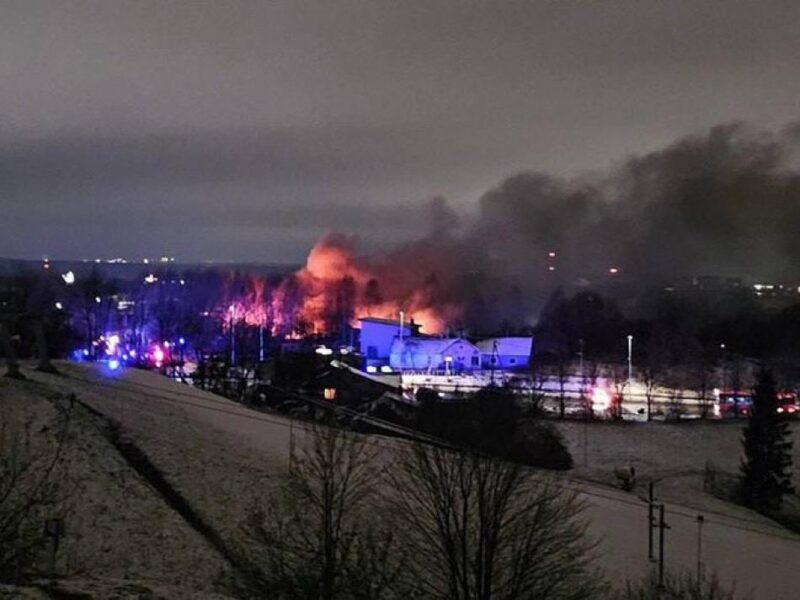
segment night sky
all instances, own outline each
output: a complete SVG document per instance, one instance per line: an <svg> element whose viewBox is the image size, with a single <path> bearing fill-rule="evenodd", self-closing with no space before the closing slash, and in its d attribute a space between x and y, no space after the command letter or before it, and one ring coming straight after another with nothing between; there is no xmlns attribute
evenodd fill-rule
<svg viewBox="0 0 800 600"><path fill-rule="evenodd" d="M707 132L717 124L743 121L756 131L780 132L800 117L800 2L533 2L395 1L96 2L5 0L0 6L0 256L66 258L175 255L180 260L300 262L314 241L330 229L359 234L366 248L388 245L412 237L428 223L426 207L433 196L443 196L459 213L478 215L481 197L521 170L539 171L576 181L669 146L685 135Z"/></svg>

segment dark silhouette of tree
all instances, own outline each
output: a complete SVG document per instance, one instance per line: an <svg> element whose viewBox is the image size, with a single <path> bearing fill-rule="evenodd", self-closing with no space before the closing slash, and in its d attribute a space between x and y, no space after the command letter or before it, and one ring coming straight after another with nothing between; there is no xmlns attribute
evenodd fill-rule
<svg viewBox="0 0 800 600"><path fill-rule="evenodd" d="M467 399L459 402L443 403L435 393L417 394L420 401L418 416L419 427L427 433L452 443L457 447L465 448L522 464L557 470L566 470L573 466L572 458L558 430L545 420L524 420L517 396L507 388L488 386Z"/></svg>
<svg viewBox="0 0 800 600"><path fill-rule="evenodd" d="M92 344L103 332L107 325L113 301L112 297L117 291L117 287L114 283L109 281L97 270L93 270L87 277L79 278L74 286L75 298L79 320L83 326L83 332L85 341L89 350L94 354L96 350Z"/></svg>
<svg viewBox="0 0 800 600"><path fill-rule="evenodd" d="M292 451L292 465L278 494L251 510L244 528L247 538L263 565L260 575L264 597L330 600L337 598L392 598L393 587L401 571L403 553L395 548L389 520L380 518L379 473L375 464L375 450L368 447L364 438L334 427L316 426L307 436L299 452Z"/></svg>
<svg viewBox="0 0 800 600"><path fill-rule="evenodd" d="M586 534L586 524L581 515L582 506L573 494L562 491L519 465L467 452L460 452L419 444L402 451L399 467L390 474L392 488L399 491L393 496L400 527L398 531L410 561L409 570L414 597L455 600L479 600L528 598L569 599L575 600L602 597L602 584L588 564L592 544Z"/></svg>
<svg viewBox="0 0 800 600"><path fill-rule="evenodd" d="M610 301L593 292L581 292L568 299L562 290L556 290L541 312L536 333L546 345L563 346L569 349L578 348L579 340L584 339L585 345L593 349L593 354L598 358L614 355L620 339L624 338L623 331L623 319L617 307Z"/></svg>
<svg viewBox="0 0 800 600"><path fill-rule="evenodd" d="M64 461L62 447L68 432L70 413L65 410L48 444L31 444L29 430L33 421L8 414L0 407L0 583L16 583L41 574L40 561L48 539L43 528L45 518L64 511L64 503L68 495L64 482L55 473L60 461Z"/></svg>
<svg viewBox="0 0 800 600"><path fill-rule="evenodd" d="M640 374L645 386L646 412L647 421L652 420L653 410L653 401L657 387L663 384L663 379L667 370L669 357L668 349L669 345L668 336L665 331L654 331L646 343L643 363Z"/></svg>
<svg viewBox="0 0 800 600"><path fill-rule="evenodd" d="M788 440L789 426L777 413L778 404L776 388L772 374L766 369L760 373L753 398L751 415L745 428L742 441L744 452L744 459L741 466L741 489L743 500L761 512L765 512L780 509L783 495L794 492L791 483L791 454L792 442Z"/></svg>

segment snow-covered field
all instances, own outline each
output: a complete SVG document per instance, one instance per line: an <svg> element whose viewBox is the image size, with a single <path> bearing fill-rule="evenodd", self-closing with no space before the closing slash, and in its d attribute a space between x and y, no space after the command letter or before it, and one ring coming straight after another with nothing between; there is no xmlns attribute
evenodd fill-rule
<svg viewBox="0 0 800 600"><path fill-rule="evenodd" d="M708 458L724 469L734 469L738 461L738 426L727 424L592 424L588 430L588 466L583 468L583 425L579 423L559 423L579 468L560 480L562 485L579 489L586 502L593 533L601 537L597 562L616 583L645 574L648 569L646 506L636 495L611 488L613 468L633 463L639 476L661 477L656 492L668 505L667 566L694 568L696 557L696 514L704 512L703 557L709 570L717 570L724 580L737 579L740 591L754 589L756 598L780 600L800 597L796 569L800 562L800 539L746 510L734 507L703 494L698 475ZM99 413L120 423L123 435L134 441L173 486L224 539L234 539L247 505L263 500L274 483L274 475L286 466L291 442L302 443L304 427L283 417L252 411L227 400L162 378L152 373L131 370L111 376L89 366L59 364L63 377L27 372L31 382L0 381L0 403L17 411L31 411L45 418L55 410L50 399L74 392L79 400ZM183 590L186 597L210 597L221 575L231 569L224 559L137 475L94 428L96 419L86 410L76 420L70 445L71 471L83 484L70 520L63 553L89 557L79 579L123 580Z"/></svg>

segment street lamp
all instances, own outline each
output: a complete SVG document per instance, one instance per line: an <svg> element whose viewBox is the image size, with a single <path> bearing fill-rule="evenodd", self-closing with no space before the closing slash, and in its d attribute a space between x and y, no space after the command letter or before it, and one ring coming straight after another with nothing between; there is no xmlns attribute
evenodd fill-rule
<svg viewBox="0 0 800 600"><path fill-rule="evenodd" d="M628 348L628 353L627 357L628 367L628 383L630 384L632 377L632 356L633 338L632 334L627 336Z"/></svg>

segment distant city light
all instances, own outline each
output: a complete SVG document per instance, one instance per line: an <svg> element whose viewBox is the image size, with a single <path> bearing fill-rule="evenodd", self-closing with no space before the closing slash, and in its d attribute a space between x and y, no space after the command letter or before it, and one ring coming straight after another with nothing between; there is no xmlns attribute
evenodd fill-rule
<svg viewBox="0 0 800 600"><path fill-rule="evenodd" d="M608 271L610 275L615 275L619 273L619 268L617 267L610 267Z"/></svg>
<svg viewBox="0 0 800 600"><path fill-rule="evenodd" d="M556 252L552 251L551 250L548 254L548 257L551 258L555 258L556 256Z"/></svg>
<svg viewBox="0 0 800 600"><path fill-rule="evenodd" d="M149 273L149 274L145 276L144 281L145 283L150 284L154 283L159 280L158 279L153 273Z"/></svg>
<svg viewBox="0 0 800 600"><path fill-rule="evenodd" d="M185 339L184 337L180 337L178 341L179 345L184 345L185 343Z"/></svg>
<svg viewBox="0 0 800 600"><path fill-rule="evenodd" d="M100 302L101 304L101 298L98 296L95 297L95 302L99 304Z"/></svg>
<svg viewBox="0 0 800 600"><path fill-rule="evenodd" d="M70 285L74 284L76 279L73 271L69 271L61 275L62 278L66 285Z"/></svg>
<svg viewBox="0 0 800 600"><path fill-rule="evenodd" d="M55 308L58 310L63 310L63 305L60 301L56 301L58 302L55 302Z"/></svg>
<svg viewBox="0 0 800 600"><path fill-rule="evenodd" d="M548 270L552 272L553 271L555 271L555 267L551 265L551 266L548 267Z"/></svg>

